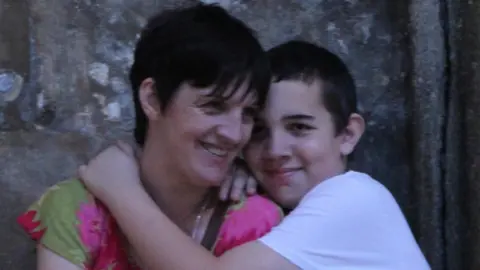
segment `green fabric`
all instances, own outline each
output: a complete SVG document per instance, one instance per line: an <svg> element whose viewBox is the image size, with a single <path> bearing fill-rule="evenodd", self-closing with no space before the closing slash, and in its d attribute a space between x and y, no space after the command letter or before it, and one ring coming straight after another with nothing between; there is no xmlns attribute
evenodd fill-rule
<svg viewBox="0 0 480 270"><path fill-rule="evenodd" d="M40 228L46 228L45 233L39 242L50 250L76 265L83 267L89 261L87 249L81 242L80 235L77 228L79 221L76 215L82 203L92 203L92 198L87 192L82 183L76 179L71 179L60 183L52 187L35 203L28 209L37 211L36 220L41 222Z"/></svg>

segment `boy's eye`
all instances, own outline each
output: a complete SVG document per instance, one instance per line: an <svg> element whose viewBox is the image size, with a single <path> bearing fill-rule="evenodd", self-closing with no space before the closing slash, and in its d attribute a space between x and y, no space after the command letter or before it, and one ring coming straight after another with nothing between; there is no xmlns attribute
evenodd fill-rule
<svg viewBox="0 0 480 270"><path fill-rule="evenodd" d="M260 123L255 123L252 129L251 139L255 141L259 141L264 139L268 134L268 130L266 126L264 124Z"/></svg>
<svg viewBox="0 0 480 270"><path fill-rule="evenodd" d="M304 135L309 131L313 129L315 129L311 126L306 124L300 123L288 123L286 127L288 131L292 132L295 135L299 136Z"/></svg>

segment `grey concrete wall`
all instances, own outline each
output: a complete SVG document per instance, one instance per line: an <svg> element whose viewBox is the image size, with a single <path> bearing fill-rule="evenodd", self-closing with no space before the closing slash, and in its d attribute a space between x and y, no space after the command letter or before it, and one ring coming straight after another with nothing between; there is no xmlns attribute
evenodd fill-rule
<svg viewBox="0 0 480 270"><path fill-rule="evenodd" d="M473 18L475 13L463 5L445 1L304 0L300 1L272 0L257 1L223 0L218 2L256 29L262 42L267 48L293 38L301 38L322 44L337 53L350 65L359 86L360 104L367 121L367 132L356 154L354 167L372 174L390 189L401 205L423 249L434 269L476 269L480 264L474 257L459 257L464 235L458 232L459 226L467 222L458 217L458 213L465 210L458 201L467 186L458 184L458 180L468 168L458 170L461 145L454 144L468 131L468 147L479 149L478 129L457 124L465 118L474 119L478 110L467 111L463 105L473 106L475 94L453 94L453 90L466 93L465 86L473 79L464 74L473 70L465 60L479 55L465 53L461 48L466 41L458 42L463 32L450 36L450 29L456 30L457 18L466 12ZM75 168L103 144L114 138L130 137L134 115L126 73L130 64L136 35L148 16L158 10L186 2L171 0L97 0L0 0L0 269L34 269L34 246L15 225L14 218L47 187L75 173ZM465 72L456 77L456 88L452 88L452 68L458 62ZM478 52L478 38L470 36L468 47ZM467 164L478 164L474 152L469 152ZM480 232L468 240L480 247ZM478 169L469 174L470 184L479 176ZM470 230L479 229L480 220L474 219L475 225ZM457 116L455 106L466 111ZM469 206L467 214L473 216L474 208ZM450 60L455 51L462 55ZM470 260L468 267L461 262Z"/></svg>

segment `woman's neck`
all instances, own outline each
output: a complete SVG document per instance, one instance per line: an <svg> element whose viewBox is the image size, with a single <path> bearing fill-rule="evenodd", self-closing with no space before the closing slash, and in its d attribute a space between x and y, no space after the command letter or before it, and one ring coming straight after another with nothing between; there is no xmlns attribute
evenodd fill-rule
<svg viewBox="0 0 480 270"><path fill-rule="evenodd" d="M163 162L156 157L155 164L148 163L148 160L153 160L148 157L148 152L143 152L140 162L142 177L142 181L147 191L162 211L178 226L188 233L192 231L196 216L198 215L203 203L207 203L210 188L191 185L192 181L188 181L187 177L174 170L167 162Z"/></svg>

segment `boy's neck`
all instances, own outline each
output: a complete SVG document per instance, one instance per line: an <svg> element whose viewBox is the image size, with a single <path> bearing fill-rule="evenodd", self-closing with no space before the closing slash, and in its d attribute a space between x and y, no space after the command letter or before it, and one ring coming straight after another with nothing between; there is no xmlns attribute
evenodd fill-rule
<svg viewBox="0 0 480 270"><path fill-rule="evenodd" d="M328 164L327 166L321 166L317 167L321 170L314 172L313 178L314 176L315 180L311 188L311 189L328 179L341 175L347 172L347 165L346 160L345 162L335 163Z"/></svg>

